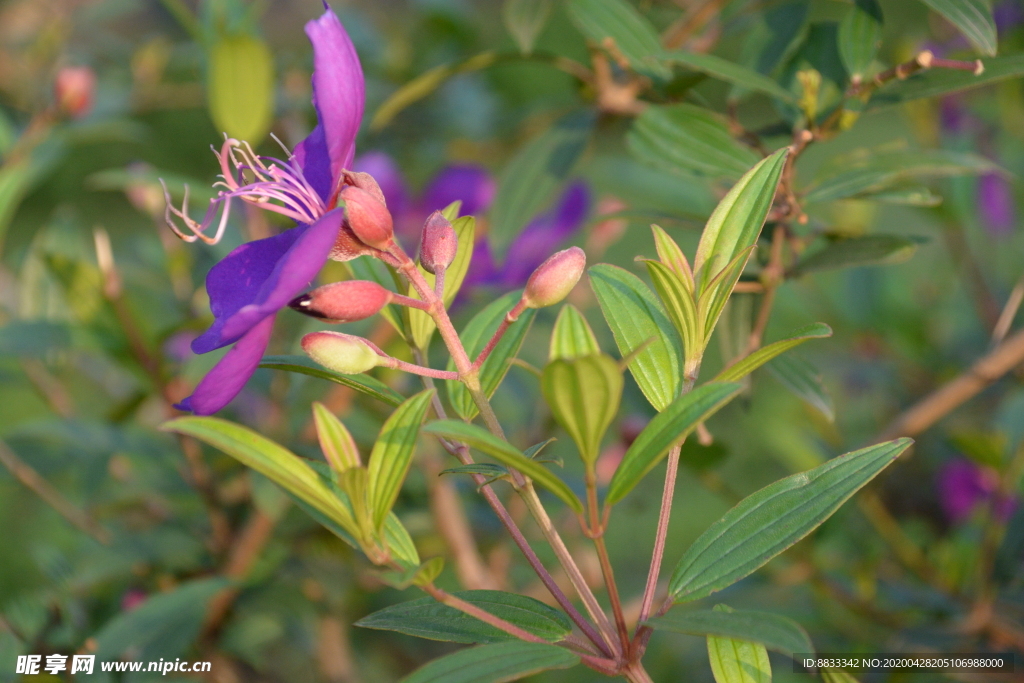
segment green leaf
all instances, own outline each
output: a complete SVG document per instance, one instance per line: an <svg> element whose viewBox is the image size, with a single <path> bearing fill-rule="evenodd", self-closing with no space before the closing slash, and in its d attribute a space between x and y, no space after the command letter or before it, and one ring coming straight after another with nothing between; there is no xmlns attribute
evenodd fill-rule
<svg viewBox="0 0 1024 683"><path fill-rule="evenodd" d="M356 626L373 629L393 631L426 639L471 644L481 644L516 640L505 632L460 611L428 597L391 606L376 612L356 622ZM563 613L531 597L493 590L456 591L453 595L550 642L556 642L565 638L572 630L572 625Z"/></svg>
<svg viewBox="0 0 1024 683"><path fill-rule="evenodd" d="M521 149L505 167L499 179L497 194L489 214L489 238L493 247L500 253L533 217L549 206L575 166L586 147L592 133L597 118L592 110L575 110L558 119L551 128L542 133Z"/></svg>
<svg viewBox="0 0 1024 683"><path fill-rule="evenodd" d="M922 207L932 207L940 205L943 201L942 197L926 187L912 187L904 189L896 189L874 193L860 194L860 199L889 204Z"/></svg>
<svg viewBox="0 0 1024 683"><path fill-rule="evenodd" d="M742 611L700 610L686 611L675 609L662 616L648 620L646 624L657 630L700 636L708 635L760 643L768 649L790 656L799 653L814 653L815 649L806 631L796 622L786 617L770 613L754 611Z"/></svg>
<svg viewBox="0 0 1024 683"><path fill-rule="evenodd" d="M646 261L645 264L651 277L653 285L673 322L683 341L684 358L699 358L705 349L708 336L705 332L703 321L698 313L697 304L684 279L663 263L656 261Z"/></svg>
<svg viewBox="0 0 1024 683"><path fill-rule="evenodd" d="M422 587L430 585L439 577L443 570L445 562L443 557L434 557L429 560L420 567L413 577L411 583L418 586Z"/></svg>
<svg viewBox="0 0 1024 683"><path fill-rule="evenodd" d="M407 107L433 93L446 81L454 76L487 68L497 62L500 55L494 51L485 51L457 63L438 66L427 71L405 84L389 96L374 114L370 122L370 131L378 131L389 124L398 113Z"/></svg>
<svg viewBox="0 0 1024 683"><path fill-rule="evenodd" d="M618 412L623 386L622 372L615 360L603 353L569 359L559 359L548 363L543 372L541 384L543 394L556 420L573 439L584 462L589 466L593 465L600 453L600 445L605 433Z"/></svg>
<svg viewBox="0 0 1024 683"><path fill-rule="evenodd" d="M0 166L0 242L1 244L9 224L37 175L33 173L31 156L17 161L9 161Z"/></svg>
<svg viewBox="0 0 1024 683"><path fill-rule="evenodd" d="M583 34L596 46L607 47L610 40L615 46L609 50L624 57L632 68L641 73L664 79L671 77L671 70L662 62L663 52L659 36L653 25L625 0L569 0L567 7L570 17Z"/></svg>
<svg viewBox="0 0 1024 683"><path fill-rule="evenodd" d="M782 479L745 498L700 536L687 551L677 566L670 581L670 593L677 603L700 599L739 581L803 538L828 518L848 499L912 444L912 439L903 438L873 446L835 458L814 469Z"/></svg>
<svg viewBox="0 0 1024 683"><path fill-rule="evenodd" d="M379 529L394 504L412 461L420 426L427 412L434 390L427 389L409 398L390 416L381 429L368 460L368 501L373 514L374 525Z"/></svg>
<svg viewBox="0 0 1024 683"><path fill-rule="evenodd" d="M586 319L575 306L566 303L562 308L556 320L551 337L549 351L549 360L570 359L601 353L595 336Z"/></svg>
<svg viewBox="0 0 1024 683"><path fill-rule="evenodd" d="M512 641L471 647L432 661L403 679L402 683L504 683L518 680L526 676L543 671L555 669L564 669L577 665L580 661L577 655L566 649L557 646L519 641Z"/></svg>
<svg viewBox="0 0 1024 683"><path fill-rule="evenodd" d="M734 382L742 379L764 364L788 350L810 339L825 338L832 336L832 329L824 323L814 323L792 333L783 339L763 347L748 355L732 365L724 369L715 377L714 381L721 382Z"/></svg>
<svg viewBox="0 0 1024 683"><path fill-rule="evenodd" d="M649 106L635 120L627 135L627 144L634 157L655 167L685 175L698 173L714 177L738 178L760 159L751 149L735 140L723 118L705 108L687 104Z"/></svg>
<svg viewBox="0 0 1024 683"><path fill-rule="evenodd" d="M682 65L720 80L739 86L748 90L757 91L786 102L792 102L794 98L792 94L772 79L749 68L714 55L677 51L671 51L663 54L664 59Z"/></svg>
<svg viewBox="0 0 1024 683"><path fill-rule="evenodd" d="M730 263L737 255L755 244L772 203L788 153L788 148L783 148L760 162L740 179L718 205L707 222L698 245L693 267L699 295L710 281Z"/></svg>
<svg viewBox="0 0 1024 683"><path fill-rule="evenodd" d="M511 324L480 368L479 379L482 389L487 397L492 397L505 377L524 341L536 312L531 309L522 313L516 322ZM472 318L460 336L468 355L473 359L483 350L507 314L519 300L521 291L517 290L509 293L492 302ZM464 384L458 380L446 380L446 387L451 407L462 419L471 420L478 414L479 410ZM455 370L454 361L449 360L448 369Z"/></svg>
<svg viewBox="0 0 1024 683"><path fill-rule="evenodd" d="M475 233L476 221L474 216L464 216L451 221L457 237L457 249L455 258L445 273L445 289L442 299L446 307L450 306L458 294L469 268L475 243ZM431 316L424 311L412 308L404 308L413 342L417 348L424 349L428 348L431 337L436 327ZM436 276L426 271L420 264L416 266L430 287L434 287ZM407 294L412 298L420 299L410 284Z"/></svg>
<svg viewBox="0 0 1024 683"><path fill-rule="evenodd" d="M1024 53L1008 56L983 59L984 72L978 75L968 71L936 68L920 72L903 81L895 80L878 90L869 103L869 110L899 104L917 99L941 96L1002 81L1008 79L1024 76Z"/></svg>
<svg viewBox="0 0 1024 683"><path fill-rule="evenodd" d="M264 41L248 35L221 36L211 48L209 54L208 97L211 116L217 129L238 140L248 142L254 147L262 141L270 130L274 111L274 77L273 56Z"/></svg>
<svg viewBox="0 0 1024 683"><path fill-rule="evenodd" d="M708 655L716 683L771 683L771 671L770 662L765 646L759 643L725 637L707 636ZM719 605L714 609L725 614L733 611L724 605Z"/></svg>
<svg viewBox="0 0 1024 683"><path fill-rule="evenodd" d="M680 396L661 412L652 419L629 447L610 482L605 501L607 507L615 504L625 497L662 458L669 449L683 441L698 424L706 420L739 392L742 386L735 383L708 383Z"/></svg>
<svg viewBox="0 0 1024 683"><path fill-rule="evenodd" d="M781 383L795 395L820 412L830 422L834 422L835 414L833 403L822 382L821 374L813 365L797 356L778 357L766 365L766 369Z"/></svg>
<svg viewBox="0 0 1024 683"><path fill-rule="evenodd" d="M916 251L920 242L916 240L894 235L866 235L832 241L820 249L802 257L793 267L788 275L795 277L817 271L867 266L890 265L901 263L910 259Z"/></svg>
<svg viewBox="0 0 1024 683"><path fill-rule="evenodd" d="M325 406L319 402L313 402L314 421L321 449L327 461L335 472L340 473L348 469L361 466L359 451L349 431L339 419Z"/></svg>
<svg viewBox="0 0 1024 683"><path fill-rule="evenodd" d="M261 361L259 367L264 368L282 370L311 376L331 381L343 385L395 407L399 405L406 399L379 380L364 374L356 375L346 375L322 368L306 356L292 355L283 355L279 356L266 356Z"/></svg>
<svg viewBox="0 0 1024 683"><path fill-rule="evenodd" d="M71 345L71 329L67 324L47 321L12 320L0 327L0 356L17 356L43 358L50 354L68 349Z"/></svg>
<svg viewBox="0 0 1024 683"><path fill-rule="evenodd" d="M95 656L105 661L118 659L127 653L132 659L143 660L172 659L185 653L198 635L206 615L207 602L231 583L227 580L219 577L185 582L169 592L153 594L133 610L121 612L102 627L95 637L96 643Z"/></svg>
<svg viewBox="0 0 1024 683"><path fill-rule="evenodd" d="M992 11L990 0L922 0L925 4L948 20L965 36L978 51L987 56L995 56L997 52L997 30Z"/></svg>
<svg viewBox="0 0 1024 683"><path fill-rule="evenodd" d="M454 420L442 420L429 423L422 430L428 433L462 442L482 452L530 477L538 484L548 489L577 513L582 513L583 507L579 499L569 486L540 463L527 457L512 445L494 436L479 426Z"/></svg>
<svg viewBox="0 0 1024 683"><path fill-rule="evenodd" d="M505 0L502 10L502 14L506 27L516 42L521 52L527 55L532 52L536 39L542 31L550 15L552 7L552 0Z"/></svg>
<svg viewBox="0 0 1024 683"><path fill-rule="evenodd" d="M815 179L804 197L807 203L823 202L876 193L913 179L936 178L986 174L998 171L999 167L990 160L975 154L942 150L861 150L855 155L847 156L831 164L831 171Z"/></svg>
<svg viewBox="0 0 1024 683"><path fill-rule="evenodd" d="M844 66L852 78L862 81L871 65L881 43L883 14L876 0L855 0L854 4L840 22L838 35L840 56Z"/></svg>
<svg viewBox="0 0 1024 683"><path fill-rule="evenodd" d="M384 531L384 540L393 557L398 560L401 565L411 568L420 565L420 558L414 543L406 528L394 513L390 512L385 520Z"/></svg>
<svg viewBox="0 0 1024 683"><path fill-rule="evenodd" d="M288 450L248 428L216 417L188 416L171 420L160 426L162 430L175 432L192 436L222 451L262 474L279 485L325 517L336 523L353 536L360 535L351 511L334 493L310 465Z"/></svg>
<svg viewBox="0 0 1024 683"><path fill-rule="evenodd" d="M656 410L662 410L678 395L681 383L681 362L679 356L680 341L653 293L639 278L621 268L606 264L599 264L588 269L591 286L597 298L603 315L612 332L618 348L623 357L632 357L629 368L642 392Z"/></svg>
<svg viewBox="0 0 1024 683"><path fill-rule="evenodd" d="M506 467L490 463L473 463L475 464L463 465L443 470L438 474L463 474L474 475L478 474L492 479L499 478L506 476L510 473Z"/></svg>

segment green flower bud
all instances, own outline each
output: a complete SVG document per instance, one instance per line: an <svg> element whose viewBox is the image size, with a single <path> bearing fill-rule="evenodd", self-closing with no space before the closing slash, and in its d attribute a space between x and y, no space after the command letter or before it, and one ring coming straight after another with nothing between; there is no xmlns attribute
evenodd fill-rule
<svg viewBox="0 0 1024 683"><path fill-rule="evenodd" d="M308 334L303 337L301 344L304 351L310 358L323 367L344 374L361 374L383 363L384 359L371 347L367 341L359 337L331 331L322 331Z"/></svg>

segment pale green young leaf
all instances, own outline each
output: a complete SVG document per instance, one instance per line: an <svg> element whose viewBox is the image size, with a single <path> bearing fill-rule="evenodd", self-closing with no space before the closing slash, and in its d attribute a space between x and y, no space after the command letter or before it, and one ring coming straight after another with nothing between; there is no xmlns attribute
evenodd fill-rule
<svg viewBox="0 0 1024 683"><path fill-rule="evenodd" d="M877 0L856 0L839 23L838 44L841 61L852 78L863 80L874 59L882 40L882 12Z"/></svg>
<svg viewBox="0 0 1024 683"><path fill-rule="evenodd" d="M833 402L822 381L821 373L809 362L795 355L775 358L764 367L785 387L799 398L818 411L830 422L835 421L835 411Z"/></svg>
<svg viewBox="0 0 1024 683"><path fill-rule="evenodd" d="M736 610L732 611L714 610L695 610L685 611L676 608L663 615L649 620L645 623L656 630L699 636L714 636L761 643L768 649L790 656L799 653L814 653L815 649L806 631L796 622L783 616L765 612Z"/></svg>
<svg viewBox="0 0 1024 683"><path fill-rule="evenodd" d="M847 500L911 445L912 440L905 438L876 445L837 457L814 469L782 479L745 498L716 522L694 542L677 565L670 582L670 594L676 602L687 602L705 597L742 579L803 538L827 519Z"/></svg>
<svg viewBox="0 0 1024 683"><path fill-rule="evenodd" d="M426 639L469 644L482 644L514 640L513 636L454 608L439 603L432 598L428 597L387 607L356 622L355 626L397 632ZM453 595L550 642L562 641L572 630L572 625L563 613L530 597L495 590L468 590L456 592Z"/></svg>
<svg viewBox="0 0 1024 683"><path fill-rule="evenodd" d="M420 426L428 409L434 390L429 388L407 399L385 422L381 429L368 460L368 503L372 512L374 527L379 529L393 506L412 461Z"/></svg>
<svg viewBox="0 0 1024 683"><path fill-rule="evenodd" d="M681 384L681 363L679 355L680 341L670 321L653 293L639 278L621 268L606 264L599 264L588 269L591 287L595 293L603 315L611 330L622 357L631 357L629 368L642 392L656 410L662 410L678 395Z"/></svg>
<svg viewBox="0 0 1024 683"><path fill-rule="evenodd" d="M443 570L445 562L443 557L438 556L430 559L422 565L413 577L411 583L417 586L427 586L431 584L439 577Z"/></svg>
<svg viewBox="0 0 1024 683"><path fill-rule="evenodd" d="M595 336L585 317L576 307L570 304L565 304L559 313L552 332L549 349L549 360L570 359L601 353Z"/></svg>
<svg viewBox="0 0 1024 683"><path fill-rule="evenodd" d="M705 108L690 104L650 105L634 120L626 139L629 150L635 158L657 168L686 175L696 173L717 178L737 179L760 159L754 151L735 140L723 118Z"/></svg>
<svg viewBox="0 0 1024 683"><path fill-rule="evenodd" d="M454 300L468 271L475 243L475 216L464 216L451 221L457 237L457 249L455 258L446 271L443 303L448 307ZM431 317L425 311L411 308L404 308L413 342L417 348L424 349L429 345L430 339L436 327ZM418 265L416 266L430 287L434 286L436 277ZM410 284L407 295L413 298L420 299Z"/></svg>
<svg viewBox="0 0 1024 683"><path fill-rule="evenodd" d="M993 17L991 0L922 0L925 4L948 20L965 36L978 51L985 55L994 57L997 52L997 28Z"/></svg>
<svg viewBox="0 0 1024 683"><path fill-rule="evenodd" d="M739 381L766 363L788 350L797 346L810 339L828 338L833 334L830 327L823 323L815 323L791 333L785 338L762 347L721 371L713 381Z"/></svg>
<svg viewBox="0 0 1024 683"><path fill-rule="evenodd" d="M274 103L274 71L272 54L264 41L248 35L220 36L210 49L207 90L210 113L216 128L230 137L247 142L256 147L269 132L273 117Z"/></svg>
<svg viewBox="0 0 1024 683"><path fill-rule="evenodd" d="M362 541L369 542L377 536L368 497L368 486L369 478L367 469L362 467L354 467L341 472L337 477L338 485L346 494L358 528L360 532L359 537Z"/></svg>
<svg viewBox="0 0 1024 683"><path fill-rule="evenodd" d="M689 262L679 246L668 234L664 229L657 225L651 225L652 231L659 260L673 271L682 281L687 290L692 294L695 290L693 275Z"/></svg>
<svg viewBox="0 0 1024 683"><path fill-rule="evenodd" d="M526 676L548 670L569 668L579 663L579 656L567 649L553 645L516 641L473 646L431 661L402 680L402 683L505 683L519 680Z"/></svg>
<svg viewBox="0 0 1024 683"><path fill-rule="evenodd" d="M664 53L663 57L670 62L683 65L692 70L707 74L712 77L748 90L756 91L786 102L792 102L794 98L792 94L772 79L752 69L711 54L676 51L669 51Z"/></svg>
<svg viewBox="0 0 1024 683"><path fill-rule="evenodd" d="M617 414L623 388L623 375L615 360L603 353L568 359L558 359L548 363L543 372L541 386L544 397L556 420L574 441L584 462L592 467L599 454L602 438Z"/></svg>
<svg viewBox="0 0 1024 683"><path fill-rule="evenodd" d="M716 683L771 683L772 678L770 662L765 646L759 643L719 636L707 636L707 645L710 663ZM717 605L714 610L728 613L733 611L724 605Z"/></svg>
<svg viewBox="0 0 1024 683"><path fill-rule="evenodd" d="M693 266L698 292L741 252L755 244L773 201L780 177L788 155L788 148L783 148L761 161L743 176L720 202L708 220L699 242Z"/></svg>
<svg viewBox="0 0 1024 683"><path fill-rule="evenodd" d="M678 276L676 272L660 262L646 260L645 264L651 277L653 285L682 339L683 343L684 358L699 358L705 349L707 336L704 331L703 320L698 314L697 305L683 278Z"/></svg>
<svg viewBox="0 0 1024 683"><path fill-rule="evenodd" d="M402 566L408 568L415 567L420 564L420 559L414 543L408 531L395 514L391 511L385 520L384 531L384 541L391 554Z"/></svg>
<svg viewBox="0 0 1024 683"><path fill-rule="evenodd" d="M605 499L606 505L611 506L622 500L665 455L669 449L681 443L699 423L705 421L739 392L741 385L733 383L709 383L681 395L661 412L653 418L627 450L612 478Z"/></svg>
<svg viewBox="0 0 1024 683"><path fill-rule="evenodd" d="M725 307L733 293L734 287L742 274L751 255L755 249L753 245L735 255L731 262L706 284L697 301L698 315L702 321L706 344L709 340Z"/></svg>
<svg viewBox="0 0 1024 683"><path fill-rule="evenodd" d="M302 374L337 383L393 406L399 405L406 399L382 382L366 374L354 375L346 375L323 368L306 356L290 355L286 356L266 356L261 360L259 368L275 369Z"/></svg>
<svg viewBox="0 0 1024 683"><path fill-rule="evenodd" d="M360 466L361 462L359 452L354 440L346 427L326 406L319 402L313 402L314 423L321 449L327 461L335 472L339 473L351 468Z"/></svg>
<svg viewBox="0 0 1024 683"><path fill-rule="evenodd" d="M504 0L502 14L505 25L522 53L528 55L533 51L534 43L546 24L552 8L552 0Z"/></svg>
<svg viewBox="0 0 1024 683"><path fill-rule="evenodd" d="M644 74L664 79L671 77L671 71L662 61L663 51L658 33L652 24L625 0L569 0L567 6L570 17L584 35L596 46L605 48L611 40L615 52L622 55L633 69Z"/></svg>
<svg viewBox="0 0 1024 683"><path fill-rule="evenodd" d="M582 513L583 507L579 499L570 487L542 464L527 457L511 444L494 436L479 426L454 420L442 420L429 423L422 430L428 433L462 442L517 470L533 479L537 483L553 493L577 513Z"/></svg>

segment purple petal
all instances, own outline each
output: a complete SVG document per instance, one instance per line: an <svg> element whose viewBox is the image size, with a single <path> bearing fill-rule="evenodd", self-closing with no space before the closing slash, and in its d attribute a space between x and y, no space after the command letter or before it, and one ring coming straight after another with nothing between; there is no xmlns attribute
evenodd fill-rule
<svg viewBox="0 0 1024 683"><path fill-rule="evenodd" d="M460 211L461 215L480 215L488 210L496 192L496 182L483 167L469 165L453 165L445 168L433 179L424 191L422 210L425 215L437 210L442 210L454 201L461 200L463 203Z"/></svg>
<svg viewBox="0 0 1024 683"><path fill-rule="evenodd" d="M389 211L395 216L403 214L406 208L407 193L402 175L394 161L387 153L379 151L372 151L361 155L354 161L352 171L369 173L376 180L384 195Z"/></svg>
<svg viewBox="0 0 1024 683"><path fill-rule="evenodd" d="M981 176L978 181L977 192L978 208L988 232L992 235L998 237L1005 237L1012 233L1016 222L1014 206L1010 183L998 173L991 173Z"/></svg>
<svg viewBox="0 0 1024 683"><path fill-rule="evenodd" d="M938 491L941 505L949 520L954 523L962 522L970 516L977 505L987 498L991 493L991 488L986 485L983 470L969 460L957 459L946 464L940 471L938 477Z"/></svg>
<svg viewBox="0 0 1024 683"><path fill-rule="evenodd" d="M476 241L468 270L459 294L468 293L473 287L492 284L497 284L499 273L487 238L484 237Z"/></svg>
<svg viewBox="0 0 1024 683"><path fill-rule="evenodd" d="M537 217L531 221L509 247L502 274L502 284L508 287L522 286L537 267L583 225L588 215L591 201L590 193L585 183L578 181L568 186L553 209Z"/></svg>
<svg viewBox="0 0 1024 683"><path fill-rule="evenodd" d="M257 368L270 340L274 320L273 316L268 316L251 328L238 342L206 375L199 383L191 395L174 406L182 411L190 411L198 415L210 415L222 409L238 394Z"/></svg>
<svg viewBox="0 0 1024 683"><path fill-rule="evenodd" d="M341 170L350 167L354 157L356 137L362 120L365 100L365 81L356 50L340 21L333 11L328 9L320 18L307 23L305 30L314 47L313 101L319 122L317 127L296 151L307 179L325 199L330 195L334 182L340 175Z"/></svg>
<svg viewBox="0 0 1024 683"><path fill-rule="evenodd" d="M304 290L322 268L337 237L343 218L343 209L334 209L309 226L300 226L275 236L241 245L211 269L207 277L207 287L215 322L205 333L192 342L194 353L204 353L235 342L265 318L274 314Z"/></svg>
<svg viewBox="0 0 1024 683"><path fill-rule="evenodd" d="M1005 0L993 7L993 18L1000 34L1010 31L1024 23L1024 6L1020 5L1020 0Z"/></svg>

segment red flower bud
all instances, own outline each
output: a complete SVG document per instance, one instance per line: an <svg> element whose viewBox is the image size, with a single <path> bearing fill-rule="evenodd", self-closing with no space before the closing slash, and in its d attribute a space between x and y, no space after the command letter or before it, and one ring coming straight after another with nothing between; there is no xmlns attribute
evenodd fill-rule
<svg viewBox="0 0 1024 683"><path fill-rule="evenodd" d="M96 82L96 77L94 72L90 67L65 67L59 70L55 80L54 89L57 104L60 110L74 118L81 118L87 115L91 110L93 105Z"/></svg>
<svg viewBox="0 0 1024 683"><path fill-rule="evenodd" d="M390 213L384 204L367 191L354 186L346 186L341 192L339 197L344 202L345 208L346 224L358 240L364 244L379 249L385 249L392 240L393 236L393 221Z"/></svg>
<svg viewBox="0 0 1024 683"><path fill-rule="evenodd" d="M319 365L343 374L360 374L380 365L384 360L365 340L359 337L330 331L323 331L304 335L301 344L304 352Z"/></svg>
<svg viewBox="0 0 1024 683"><path fill-rule="evenodd" d="M289 303L290 307L299 312L334 323L343 323L365 319L377 313L393 299L393 293L376 283L371 281L352 280L334 283L320 287L298 297Z"/></svg>
<svg viewBox="0 0 1024 683"><path fill-rule="evenodd" d="M586 254L578 247L571 248L555 253L542 263L533 273L527 282L522 299L527 308L539 308L553 305L564 299L578 282L586 265Z"/></svg>
<svg viewBox="0 0 1024 683"><path fill-rule="evenodd" d="M361 172L356 172L346 170L342 172L342 182L346 185L353 186L365 191L386 206L386 200L382 190L377 182L369 173Z"/></svg>
<svg viewBox="0 0 1024 683"><path fill-rule="evenodd" d="M436 211L429 216L424 225L421 238L421 248L420 261L424 268L431 273L448 268L454 260L458 247L456 234L450 222L444 217L440 211Z"/></svg>

